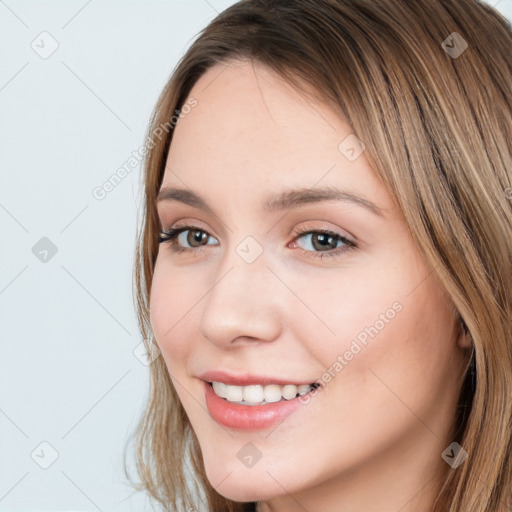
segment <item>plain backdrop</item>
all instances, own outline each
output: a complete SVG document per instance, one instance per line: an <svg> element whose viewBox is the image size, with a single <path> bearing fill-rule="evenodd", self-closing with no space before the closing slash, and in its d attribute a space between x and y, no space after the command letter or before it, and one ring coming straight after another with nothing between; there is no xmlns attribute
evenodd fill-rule
<svg viewBox="0 0 512 512"><path fill-rule="evenodd" d="M158 95L180 57L199 32L217 13L236 2L227 0L108 1L102 0L26 1L0 0L0 227L1 231L0 272L0 512L75 511L151 511L150 503L126 484L121 465L123 447L139 418L148 389L149 368L141 350L132 290L132 272L140 193L141 165L129 166L130 172L111 190L103 185L142 146L149 117ZM512 0L494 0L488 1L512 20Z"/></svg>

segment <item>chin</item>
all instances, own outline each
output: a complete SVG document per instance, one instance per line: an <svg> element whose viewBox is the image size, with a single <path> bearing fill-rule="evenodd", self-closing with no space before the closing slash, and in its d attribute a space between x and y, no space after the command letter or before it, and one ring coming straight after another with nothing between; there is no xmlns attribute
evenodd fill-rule
<svg viewBox="0 0 512 512"><path fill-rule="evenodd" d="M207 479L220 495L233 501L242 502L251 502L268 500L283 493L283 490L269 474L265 470L263 466L257 471L256 468L225 469L218 466L208 469L208 465L205 466Z"/></svg>
<svg viewBox="0 0 512 512"><path fill-rule="evenodd" d="M216 489L219 494L228 499L237 502L244 502L242 503L261 501L266 501L277 496L280 490L275 489L275 493L270 493L268 489L262 487L262 485L255 485L252 481L251 483L243 482L234 482L227 486L227 479L223 484ZM281 494L282 492L282 488L280 488Z"/></svg>

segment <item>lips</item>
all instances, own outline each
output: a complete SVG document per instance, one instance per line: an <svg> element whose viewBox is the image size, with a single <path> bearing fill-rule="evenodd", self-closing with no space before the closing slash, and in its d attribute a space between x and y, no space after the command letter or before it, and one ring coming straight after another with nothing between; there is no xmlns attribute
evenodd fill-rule
<svg viewBox="0 0 512 512"><path fill-rule="evenodd" d="M290 400L284 400L263 405L246 405L230 402L225 399L218 396L208 382L203 382L204 392L207 409L212 419L222 426L239 430L248 431L259 430L276 426L282 422L291 414L302 408L302 410L309 409L305 406L309 401L303 403L302 399L310 394L294 398ZM312 400L316 399L316 389L311 394Z"/></svg>
<svg viewBox="0 0 512 512"><path fill-rule="evenodd" d="M208 371L200 375L199 378L207 383L220 382L227 384L240 386L276 384L282 386L288 384L292 384L297 386L301 385L314 383L317 379L313 378L310 380L292 378L279 378L267 375L258 375L246 373L244 374L236 374L223 370L215 370L211 371Z"/></svg>

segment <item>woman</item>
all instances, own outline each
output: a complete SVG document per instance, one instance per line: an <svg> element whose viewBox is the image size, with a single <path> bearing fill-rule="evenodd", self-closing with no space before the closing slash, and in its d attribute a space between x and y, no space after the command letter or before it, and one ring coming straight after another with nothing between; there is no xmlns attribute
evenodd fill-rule
<svg viewBox="0 0 512 512"><path fill-rule="evenodd" d="M221 13L198 37L175 69L156 106L149 131L144 183L145 198L135 268L139 322L148 349L161 352L151 365L151 395L136 434L140 485L167 510L358 512L506 512L511 506L512 350L512 28L499 13L476 0L321 0L243 0Z"/></svg>

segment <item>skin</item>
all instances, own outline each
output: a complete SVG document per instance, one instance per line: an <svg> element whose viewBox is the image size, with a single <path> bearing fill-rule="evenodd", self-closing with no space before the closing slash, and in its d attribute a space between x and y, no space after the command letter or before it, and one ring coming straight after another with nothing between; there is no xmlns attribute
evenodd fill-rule
<svg viewBox="0 0 512 512"><path fill-rule="evenodd" d="M429 512L439 473L450 469L440 455L450 443L461 375L468 356L468 342L456 318L454 308L411 238L402 214L363 154L351 162L337 147L352 131L349 125L322 102L297 91L262 64L243 61L215 65L202 75L190 93L198 104L176 125L162 184L192 190L204 197L215 214L175 201L159 202L158 212L164 229L190 223L205 231L209 245L200 245L185 231L175 243L197 252L176 254L169 243L160 244L153 277L150 312L154 334L178 394L200 444L207 477L220 494L236 501L259 501L260 511L371 512ZM358 334L381 318L397 301L402 309L341 369L319 393L276 427L252 432L229 429L218 424L208 415L200 373L211 369L223 369L316 381L344 354ZM333 200L265 214L261 206L267 195L286 189L327 185L340 188L375 203L383 212L382 217L357 204ZM344 247L342 242L331 241L324 250L310 235L296 235L296 229L333 230L355 242L358 247L334 257L315 257L319 252ZM263 253L250 265L239 256L235 248L249 235L262 247ZM250 469L240 462L236 453L249 441L261 451L261 459Z"/></svg>

